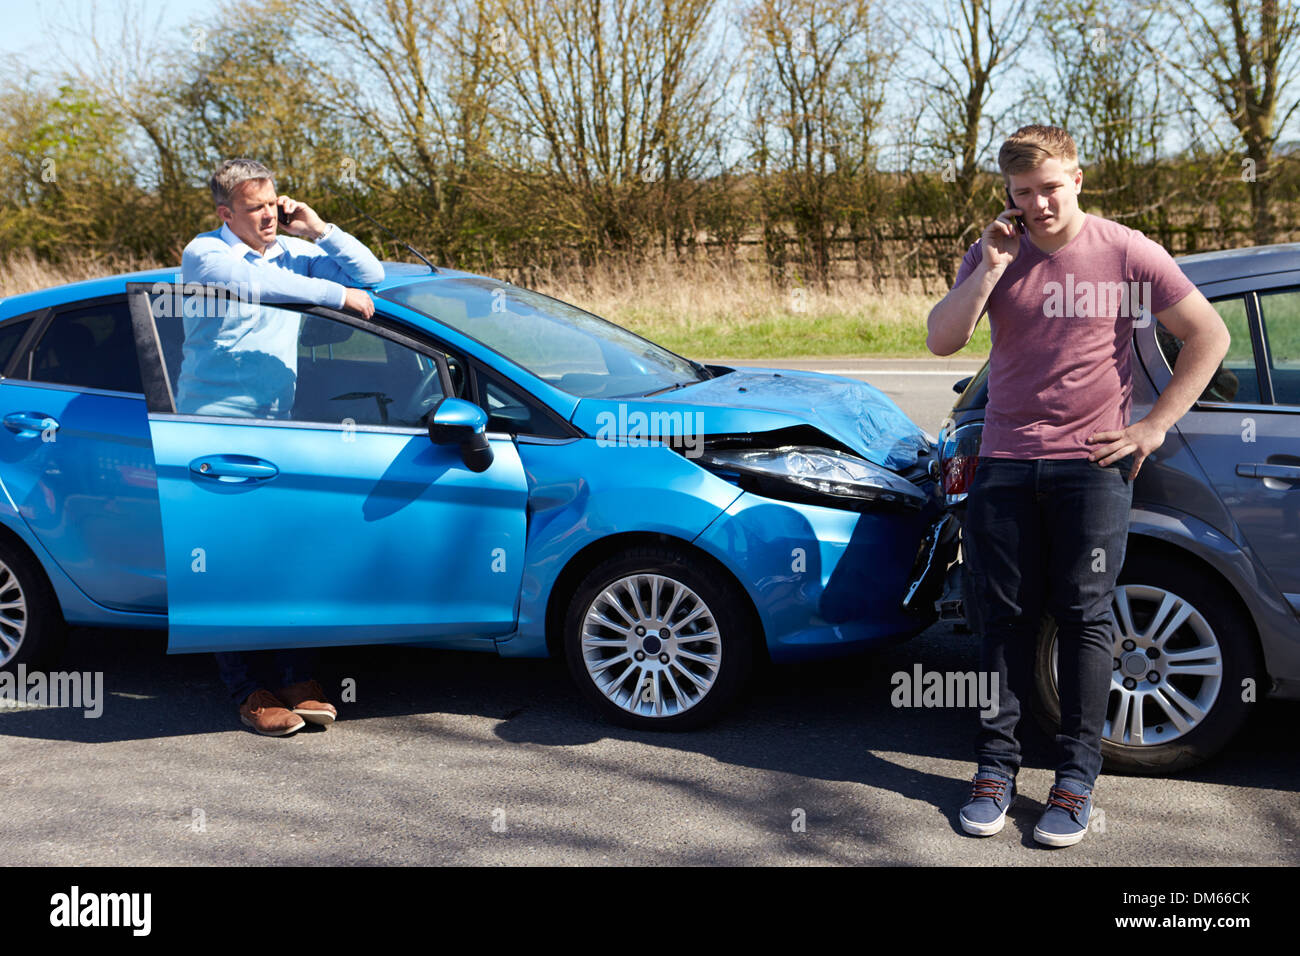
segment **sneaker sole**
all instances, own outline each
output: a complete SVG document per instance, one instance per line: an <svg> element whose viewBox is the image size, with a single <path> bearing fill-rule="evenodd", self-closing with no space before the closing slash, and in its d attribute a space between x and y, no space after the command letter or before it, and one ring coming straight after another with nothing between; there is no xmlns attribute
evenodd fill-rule
<svg viewBox="0 0 1300 956"><path fill-rule="evenodd" d="M1036 827L1034 831L1034 837L1037 842L1044 845L1054 847L1062 847L1071 846L1081 842L1086 834L1086 829L1074 834L1059 834L1042 831Z"/></svg>
<svg viewBox="0 0 1300 956"><path fill-rule="evenodd" d="M969 834L979 836L991 836L996 834L1004 828L1006 816L1005 810L996 821L989 823L980 823L969 820L959 813L959 820L964 831Z"/></svg>
<svg viewBox="0 0 1300 956"><path fill-rule="evenodd" d="M241 715L241 722L261 735L272 736L284 736L292 734L302 729L305 725L305 721L301 721L297 726L280 731L268 731L259 729L252 720Z"/></svg>
<svg viewBox="0 0 1300 956"><path fill-rule="evenodd" d="M336 716L327 711L316 711L300 709L294 709L292 712L302 718L306 721L315 725L328 727L336 720Z"/></svg>

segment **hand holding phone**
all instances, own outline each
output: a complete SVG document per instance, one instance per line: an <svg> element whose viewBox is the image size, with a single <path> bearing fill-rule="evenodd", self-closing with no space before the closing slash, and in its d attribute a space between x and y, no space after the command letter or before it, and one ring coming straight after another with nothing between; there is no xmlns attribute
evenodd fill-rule
<svg viewBox="0 0 1300 956"><path fill-rule="evenodd" d="M1026 229L1023 218L1019 215L1013 216L1018 233L1022 235L1026 234ZM1005 188L1005 192L1006 200L1008 209L1018 208L1013 200L1009 188Z"/></svg>

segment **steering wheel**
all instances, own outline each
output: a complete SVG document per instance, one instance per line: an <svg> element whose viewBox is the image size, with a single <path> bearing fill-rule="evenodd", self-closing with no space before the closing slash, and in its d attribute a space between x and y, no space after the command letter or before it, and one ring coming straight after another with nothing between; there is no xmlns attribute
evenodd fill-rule
<svg viewBox="0 0 1300 956"><path fill-rule="evenodd" d="M439 368L434 364L421 378L405 401L399 414L402 423L424 424L424 418L436 404L445 397L442 390ZM437 383L437 390L431 389Z"/></svg>

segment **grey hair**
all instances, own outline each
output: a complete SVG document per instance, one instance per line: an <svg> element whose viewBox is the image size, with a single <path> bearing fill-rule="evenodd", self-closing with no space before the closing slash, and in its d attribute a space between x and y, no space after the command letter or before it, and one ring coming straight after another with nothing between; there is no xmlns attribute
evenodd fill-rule
<svg viewBox="0 0 1300 956"><path fill-rule="evenodd" d="M210 178L209 184L215 205L229 206L235 189L244 182L255 180L264 180L273 181L273 175L270 169L256 161L243 158L227 159L219 165Z"/></svg>

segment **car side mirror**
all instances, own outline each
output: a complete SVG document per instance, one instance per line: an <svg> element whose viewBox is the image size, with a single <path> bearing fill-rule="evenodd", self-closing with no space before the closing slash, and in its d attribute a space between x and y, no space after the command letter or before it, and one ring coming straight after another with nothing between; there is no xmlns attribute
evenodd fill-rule
<svg viewBox="0 0 1300 956"><path fill-rule="evenodd" d="M958 394L963 393L975 376L968 376L956 382L953 386L953 391Z"/></svg>
<svg viewBox="0 0 1300 956"><path fill-rule="evenodd" d="M430 441L436 445L455 444L459 446L462 459L466 467L477 473L487 470L493 462L493 453L486 435L487 413L477 405L463 399L447 397L439 402L428 415L427 424Z"/></svg>

